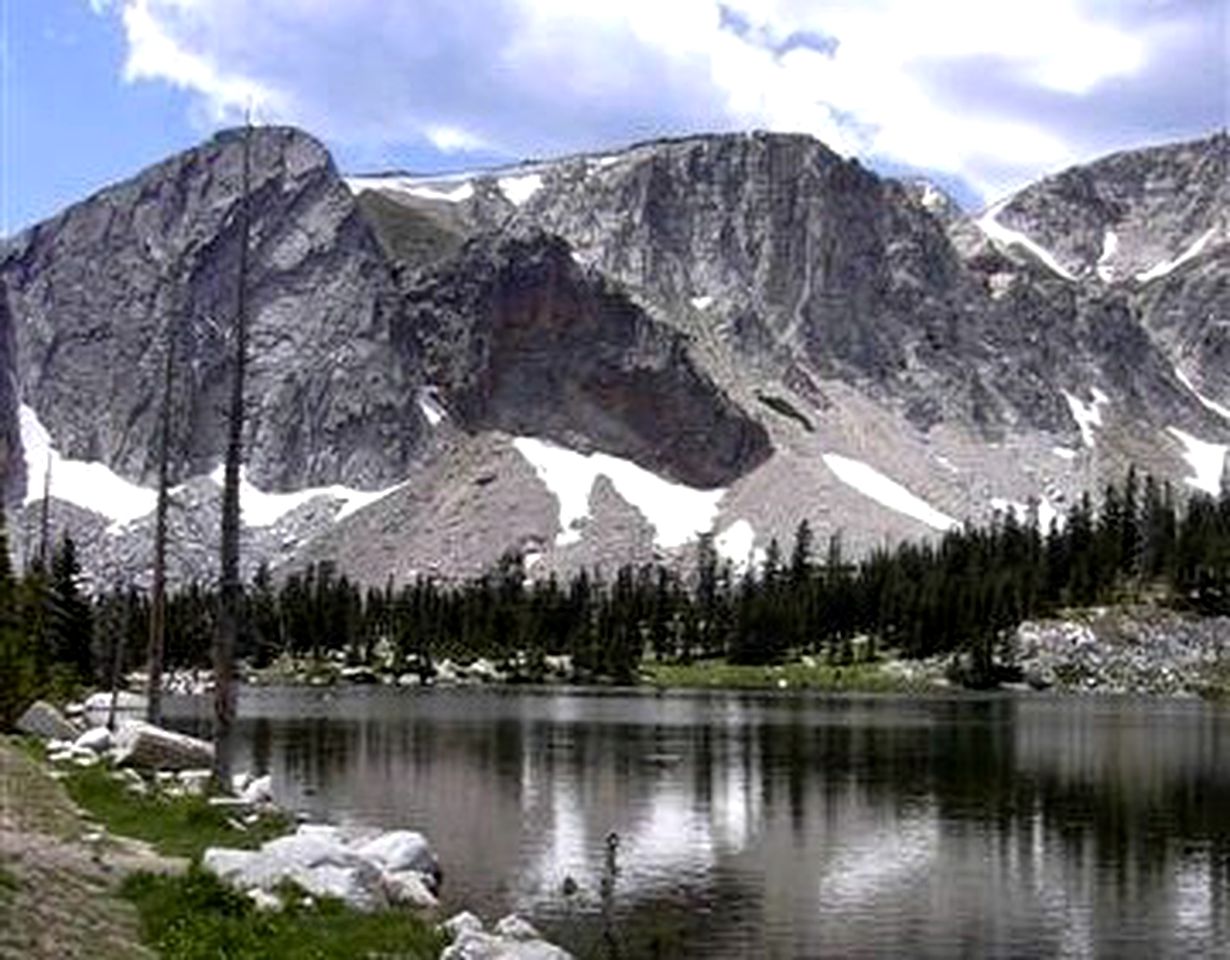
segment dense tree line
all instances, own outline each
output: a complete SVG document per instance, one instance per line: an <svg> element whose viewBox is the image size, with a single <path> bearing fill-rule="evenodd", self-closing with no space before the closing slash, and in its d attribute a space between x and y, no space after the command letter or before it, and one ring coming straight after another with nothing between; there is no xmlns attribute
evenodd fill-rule
<svg viewBox="0 0 1230 960"><path fill-rule="evenodd" d="M1035 504L1024 517L1005 512L985 527L966 526L932 541L879 549L856 561L846 556L839 535L818 550L807 522L799 525L788 557L774 541L756 568L741 571L719 557L711 535L700 537L693 569L683 572L659 566L625 567L609 579L584 571L567 580L528 577L522 558L508 555L486 576L451 586L423 578L406 585L363 589L325 562L276 582L262 569L245 592L238 656L259 667L283 654L320 658L339 651L353 664L370 663L377 648L392 651L399 669L429 672L440 659L492 658L516 676L537 680L549 655L569 655L580 674L628 683L645 655L672 662L714 657L760 665L805 652L845 663L889 647L911 658L964 650L976 678L989 676L997 644L1019 621L1070 607L1144 600L1167 602L1206 614L1230 614L1230 495L1195 495L1180 504L1169 485L1130 472L1124 484L1107 486L1098 511L1086 495L1043 531ZM19 579L0 555L0 718L10 717L16 704L58 684L107 682L113 665L125 670L141 665L150 612L148 597L134 589L84 598L73 541L63 538L46 564L37 559ZM167 597L168 665L207 667L218 608L217 592L195 583Z"/></svg>

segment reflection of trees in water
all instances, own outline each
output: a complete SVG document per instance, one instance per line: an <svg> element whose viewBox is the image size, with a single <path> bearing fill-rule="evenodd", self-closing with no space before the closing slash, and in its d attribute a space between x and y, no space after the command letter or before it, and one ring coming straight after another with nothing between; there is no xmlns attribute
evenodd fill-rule
<svg viewBox="0 0 1230 960"><path fill-rule="evenodd" d="M403 703L363 716L266 717L244 725L256 764L269 757L288 782L315 786L314 810L426 829L450 865L449 895L487 912L524 908L574 947L601 929L597 902L606 835L620 834L620 874L613 895L620 936L637 940L627 956L672 955L670 943L724 944L725 952L754 951L766 929L783 944L821 944L836 952L882 934L887 917L920 943L1033 944L1041 952L1140 945L1161 957L1225 935L1230 877L1230 782L1225 721L1212 713L1167 714L1155 724L1139 703L1114 711L998 698L945 701L779 700L762 709L746 699L734 713L692 705L657 723L652 698L583 701L557 712L522 707L554 699L475 693L446 700ZM570 908L560 888L565 874L580 884Z"/></svg>

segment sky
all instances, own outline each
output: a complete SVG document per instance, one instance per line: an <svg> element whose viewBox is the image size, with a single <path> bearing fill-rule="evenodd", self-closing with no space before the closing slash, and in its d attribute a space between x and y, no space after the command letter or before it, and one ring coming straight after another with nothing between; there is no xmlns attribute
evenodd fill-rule
<svg viewBox="0 0 1230 960"><path fill-rule="evenodd" d="M929 175L971 208L987 203L1041 176L1122 148L1207 135L1230 123L1230 0L461 0L0 0L0 234L7 235L240 119L250 105L257 123L296 123L322 138L346 173L398 169L428 173L619 146L658 136L748 129L805 132L885 173Z"/></svg>

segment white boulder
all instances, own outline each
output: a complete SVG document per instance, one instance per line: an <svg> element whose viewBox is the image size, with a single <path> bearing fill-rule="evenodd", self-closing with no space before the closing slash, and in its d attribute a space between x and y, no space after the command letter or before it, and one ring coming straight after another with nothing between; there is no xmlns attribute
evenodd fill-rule
<svg viewBox="0 0 1230 960"><path fill-rule="evenodd" d="M101 726L91 728L79 736L74 742L73 747L78 750L89 750L97 754L103 753L110 749L113 743L112 733L105 727Z"/></svg>
<svg viewBox="0 0 1230 960"><path fill-rule="evenodd" d="M387 872L382 876L386 895L390 903L397 906L404 906L419 910L430 910L438 906L438 901L431 887L430 878L413 870Z"/></svg>
<svg viewBox="0 0 1230 960"><path fill-rule="evenodd" d="M273 802L272 776L264 775L253 779L239 792L239 796L246 802L253 805Z"/></svg>
<svg viewBox="0 0 1230 960"><path fill-rule="evenodd" d="M398 830L384 833L358 846L355 852L363 858L379 865L383 870L393 872L410 870L433 877L438 877L439 865L425 837L416 831Z"/></svg>
<svg viewBox="0 0 1230 960"><path fill-rule="evenodd" d="M212 744L187 735L173 732L142 721L129 720L121 724L116 735L116 764L160 770L187 770L213 767L214 751Z"/></svg>

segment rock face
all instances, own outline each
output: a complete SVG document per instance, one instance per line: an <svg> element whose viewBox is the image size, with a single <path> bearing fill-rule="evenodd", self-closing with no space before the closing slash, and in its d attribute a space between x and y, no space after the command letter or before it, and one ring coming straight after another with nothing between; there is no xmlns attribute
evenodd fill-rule
<svg viewBox="0 0 1230 960"><path fill-rule="evenodd" d="M521 236L484 235L467 244L460 254L414 282L408 289L404 340L423 356L429 378L439 385L446 407L471 430L490 429L549 438L573 449L604 451L631 459L665 475L701 488L722 486L748 471L770 455L766 430L746 415L691 361L685 337L653 319L598 275L583 269L572 259L566 242L536 230Z"/></svg>
<svg viewBox="0 0 1230 960"><path fill-rule="evenodd" d="M165 351L173 341L177 357L177 409L173 464L177 478L210 472L220 461L224 446L224 418L232 369L230 339L236 308L243 134L232 130L119 184L20 235L6 247L0 265L5 301L0 309L12 325L21 400L35 409L65 457L102 462L134 481L153 478ZM246 439L248 477L264 488L287 489L340 481L365 489L403 478L423 428L409 371L388 351L389 325L398 309L384 255L322 146L299 130L264 128L253 131L251 154L250 364Z"/></svg>
<svg viewBox="0 0 1230 960"><path fill-rule="evenodd" d="M516 445L527 437L623 459L679 486L680 503L716 496L710 527L738 564L808 519L820 540L840 530L851 552L1036 503L1042 523L1134 465L1186 487L1216 489L1216 458L1230 448L1230 194L1226 136L1128 152L1052 176L973 216L926 182L887 180L808 137L757 133L692 137L470 175L339 178L323 148L304 133L274 127L254 133L252 319L248 478L264 489L304 494L268 516L246 504L245 573L264 560L286 570L324 559L365 583L478 573L507 550L524 551L539 576L590 565L688 558L611 466L575 492ZM0 370L0 454L10 498L22 490L13 413L19 401L34 409L63 457L99 461L131 480L150 483L163 351L174 330L184 395L173 451L183 510L173 513L174 580L212 577L218 488L205 474L219 462L229 367L226 334L234 308L241 139L232 131L105 191L0 247ZM109 522L94 507L56 502L52 524L73 530L96 583L112 584L117 570L144 579L150 563L151 518ZM333 483L363 490L399 486L360 510ZM14 528L30 528L32 504Z"/></svg>

